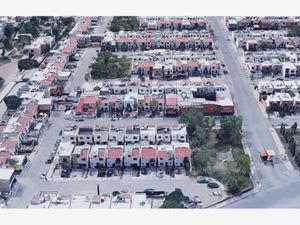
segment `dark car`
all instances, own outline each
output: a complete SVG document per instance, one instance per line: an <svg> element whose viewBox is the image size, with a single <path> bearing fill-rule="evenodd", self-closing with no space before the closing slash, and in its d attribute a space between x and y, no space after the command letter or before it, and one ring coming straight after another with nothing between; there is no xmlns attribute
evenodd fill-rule
<svg viewBox="0 0 300 225"><path fill-rule="evenodd" d="M147 175L147 169L146 168L142 168L141 170L141 174L146 175Z"/></svg>
<svg viewBox="0 0 300 225"><path fill-rule="evenodd" d="M208 179L210 178L204 177L199 179L198 178L197 183L209 183L210 180Z"/></svg>
<svg viewBox="0 0 300 225"><path fill-rule="evenodd" d="M222 67L225 67L225 64L222 64Z"/></svg>
<svg viewBox="0 0 300 225"><path fill-rule="evenodd" d="M50 155L47 160L46 163L49 164L53 162L54 158L54 156L52 155Z"/></svg>
<svg viewBox="0 0 300 225"><path fill-rule="evenodd" d="M282 78L276 78L276 80L283 81L285 80Z"/></svg>
<svg viewBox="0 0 300 225"><path fill-rule="evenodd" d="M142 192L147 193L155 191L155 189L149 188L147 189L146 189Z"/></svg>
<svg viewBox="0 0 300 225"><path fill-rule="evenodd" d="M70 171L67 169L63 169L61 173L61 177L66 178L70 177Z"/></svg>
<svg viewBox="0 0 300 225"><path fill-rule="evenodd" d="M209 188L219 188L219 185L217 183L211 182L212 183L208 183L207 186Z"/></svg>
<svg viewBox="0 0 300 225"><path fill-rule="evenodd" d="M107 170L106 175L107 177L111 177L113 174L113 170L109 169L111 170Z"/></svg>
<svg viewBox="0 0 300 225"><path fill-rule="evenodd" d="M228 71L227 70L223 70L224 74L228 74Z"/></svg>

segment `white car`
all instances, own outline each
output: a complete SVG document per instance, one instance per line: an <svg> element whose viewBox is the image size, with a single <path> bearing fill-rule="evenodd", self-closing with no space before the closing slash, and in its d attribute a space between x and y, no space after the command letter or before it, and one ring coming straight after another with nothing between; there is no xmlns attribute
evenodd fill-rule
<svg viewBox="0 0 300 225"><path fill-rule="evenodd" d="M45 179L46 175L46 173L42 173L40 177L38 178L42 179Z"/></svg>

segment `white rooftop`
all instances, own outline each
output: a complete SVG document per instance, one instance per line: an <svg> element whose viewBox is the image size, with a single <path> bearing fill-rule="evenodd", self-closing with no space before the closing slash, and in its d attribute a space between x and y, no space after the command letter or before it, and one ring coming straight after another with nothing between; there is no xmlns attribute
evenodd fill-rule
<svg viewBox="0 0 300 225"><path fill-rule="evenodd" d="M138 209L150 209L151 207L151 200L146 198L146 194L142 193L137 193L132 195L132 203L131 208Z"/></svg>
<svg viewBox="0 0 300 225"><path fill-rule="evenodd" d="M83 194L76 194L72 196L72 200L71 203L70 208L90 208L91 200L90 196Z"/></svg>
<svg viewBox="0 0 300 225"><path fill-rule="evenodd" d="M11 179L12 175L13 177L14 169L0 168L0 180L7 180Z"/></svg>

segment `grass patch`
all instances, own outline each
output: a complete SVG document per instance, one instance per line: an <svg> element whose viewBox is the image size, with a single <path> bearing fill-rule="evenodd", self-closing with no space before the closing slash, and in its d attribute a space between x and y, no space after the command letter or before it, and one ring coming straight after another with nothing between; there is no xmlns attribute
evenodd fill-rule
<svg viewBox="0 0 300 225"><path fill-rule="evenodd" d="M201 147L201 154L205 155L208 162L206 169L202 170L197 169L197 164L196 167L197 175L201 175L213 177L221 182L229 189L232 194L236 194L240 191L244 189L252 186L252 182L247 173L241 173L241 169L238 162L242 157L246 157L241 143L234 145L228 144L223 142L217 138L217 134L215 131L211 131L207 143ZM227 152L231 150L233 158L233 161L226 161L222 162L221 160L217 159L217 152ZM238 186L240 187L237 191L235 188L233 192L231 189L233 189L228 187L232 185L231 183L236 182L231 180L238 176ZM197 152L192 155L194 167L196 163Z"/></svg>
<svg viewBox="0 0 300 225"><path fill-rule="evenodd" d="M7 63L11 62L11 59L5 56L1 56L0 59L0 66L1 66Z"/></svg>

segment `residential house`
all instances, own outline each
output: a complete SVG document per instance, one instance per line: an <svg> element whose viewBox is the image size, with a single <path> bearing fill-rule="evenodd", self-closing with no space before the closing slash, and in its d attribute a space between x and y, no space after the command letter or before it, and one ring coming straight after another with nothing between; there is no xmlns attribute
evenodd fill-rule
<svg viewBox="0 0 300 225"><path fill-rule="evenodd" d="M90 145L93 144L93 137L94 127L92 126L82 126L78 128L78 137L77 135L78 143L79 145L90 144Z"/></svg>
<svg viewBox="0 0 300 225"><path fill-rule="evenodd" d="M104 144L102 145L108 144L109 136L109 126L100 125L96 125L94 126L93 139L95 144Z"/></svg>
<svg viewBox="0 0 300 225"><path fill-rule="evenodd" d="M142 125L140 128L140 142L143 143L147 144L152 145L156 144L156 126L152 125Z"/></svg>
<svg viewBox="0 0 300 225"><path fill-rule="evenodd" d="M112 124L110 128L109 135L109 142L113 142L117 144L118 145L122 145L124 144L125 134L125 130L126 130L124 126L117 126Z"/></svg>
<svg viewBox="0 0 300 225"><path fill-rule="evenodd" d="M187 134L186 125L184 124L180 124L176 125L173 125L171 128L171 137L172 141L185 142L187 142Z"/></svg>
<svg viewBox="0 0 300 225"><path fill-rule="evenodd" d="M61 142L58 148L58 150L59 164L63 166L61 167L66 167L71 168L72 166L72 155L75 145L73 143L69 142Z"/></svg>
<svg viewBox="0 0 300 225"><path fill-rule="evenodd" d="M138 125L129 125L126 127L125 138L125 144L132 144L139 143L140 141L140 126Z"/></svg>
<svg viewBox="0 0 300 225"><path fill-rule="evenodd" d="M107 149L106 159L107 167L121 167L123 164L123 150L124 146L122 145L118 145L114 146L109 146Z"/></svg>
<svg viewBox="0 0 300 225"><path fill-rule="evenodd" d="M174 143L174 165L176 166L183 167L185 163L186 162L190 163L191 161L190 156L191 158L191 152L190 147L188 143Z"/></svg>
<svg viewBox="0 0 300 225"><path fill-rule="evenodd" d="M78 128L78 126L74 125L69 125L65 127L62 133L63 141L65 142L69 142L73 144L77 144Z"/></svg>
<svg viewBox="0 0 300 225"><path fill-rule="evenodd" d="M156 133L156 138L157 144L159 144L170 143L171 141L171 131L170 126L166 125L160 125L156 128L157 130L156 131L157 135Z"/></svg>
<svg viewBox="0 0 300 225"><path fill-rule="evenodd" d="M140 150L140 146L138 145L126 145L124 148L124 166L127 167L139 167L140 165L140 157L141 155Z"/></svg>
<svg viewBox="0 0 300 225"><path fill-rule="evenodd" d="M79 101L75 112L77 116L95 117L96 115L97 100L96 96L82 96Z"/></svg>
<svg viewBox="0 0 300 225"><path fill-rule="evenodd" d="M169 144L170 145L158 145L157 148L157 165L160 167L164 167L173 166L174 162L174 150L173 145Z"/></svg>
<svg viewBox="0 0 300 225"><path fill-rule="evenodd" d="M150 146L141 146L141 166L144 167L155 167L156 165L156 157L157 159L156 151L157 151L155 146L154 146L148 145Z"/></svg>
<svg viewBox="0 0 300 225"><path fill-rule="evenodd" d="M178 110L179 110L178 106L178 102L177 95L175 94L166 94L165 97L165 115L168 116L177 116L178 114Z"/></svg>
<svg viewBox="0 0 300 225"><path fill-rule="evenodd" d="M107 149L107 145L102 145L96 144L91 146L91 150L89 156L90 167L93 168L101 168L106 166L106 161Z"/></svg>
<svg viewBox="0 0 300 225"><path fill-rule="evenodd" d="M89 154L91 147L90 145L86 144L78 146L77 147L76 145L72 154L72 167L75 168L89 168Z"/></svg>

